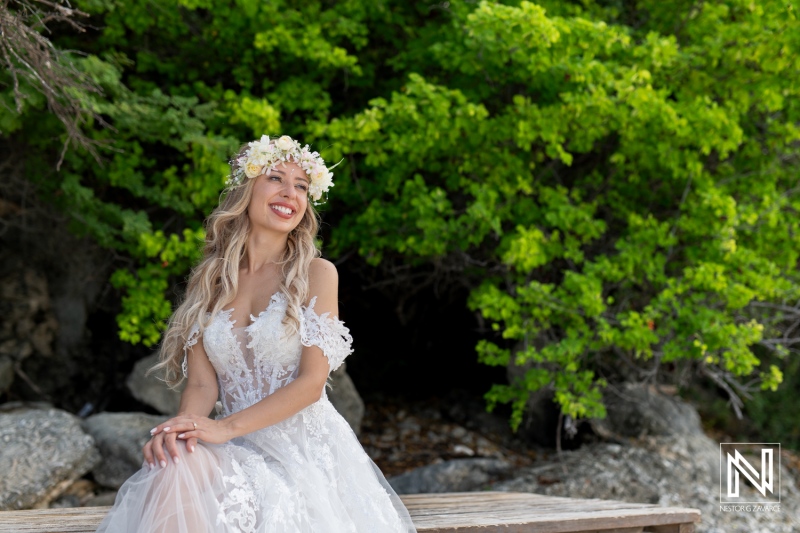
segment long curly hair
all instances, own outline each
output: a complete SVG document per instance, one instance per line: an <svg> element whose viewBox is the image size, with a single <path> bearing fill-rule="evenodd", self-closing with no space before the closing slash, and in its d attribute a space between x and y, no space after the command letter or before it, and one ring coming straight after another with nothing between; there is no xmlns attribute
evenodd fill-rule
<svg viewBox="0 0 800 533"><path fill-rule="evenodd" d="M167 327L159 351L159 362L147 372L164 371L164 380L175 389L185 380L181 368L184 345L194 324L198 324L201 335L213 317L237 295L239 270L246 253L250 224L247 212L256 179L245 179L241 185L226 189L219 204L204 222L206 235L202 258L190 273L184 299L167 322ZM279 289L288 302L286 315L283 320L290 333L299 332L301 307L309 295L308 273L311 261L322 254L315 243L319 225L319 216L310 200L300 223L289 233L286 247L278 263L281 267L281 281ZM246 143L240 148L238 156L231 161L232 173L237 159L243 155L248 147Z"/></svg>

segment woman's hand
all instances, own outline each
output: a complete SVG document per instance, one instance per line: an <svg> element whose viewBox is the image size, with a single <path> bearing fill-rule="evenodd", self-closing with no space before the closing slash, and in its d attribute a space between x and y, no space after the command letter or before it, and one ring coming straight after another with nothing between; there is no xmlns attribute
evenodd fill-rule
<svg viewBox="0 0 800 533"><path fill-rule="evenodd" d="M163 467L167 466L165 451L170 455L175 463L179 463L176 439L184 440L188 452L193 452L198 440L210 443L221 444L230 440L233 436L224 421L213 420L207 417L187 414L174 417L160 424L151 430L152 437L143 448L143 454L151 469L155 466L155 460Z"/></svg>

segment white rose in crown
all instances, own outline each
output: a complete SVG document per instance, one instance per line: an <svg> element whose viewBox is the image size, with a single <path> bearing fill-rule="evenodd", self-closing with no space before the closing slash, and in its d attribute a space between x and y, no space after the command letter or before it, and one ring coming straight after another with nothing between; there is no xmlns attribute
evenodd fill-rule
<svg viewBox="0 0 800 533"><path fill-rule="evenodd" d="M289 151L295 147L294 142L289 136L285 135L276 140L276 144L278 148L284 151Z"/></svg>
<svg viewBox="0 0 800 533"><path fill-rule="evenodd" d="M316 166L309 171L307 173L312 181L317 182L322 179L327 171L326 167Z"/></svg>
<svg viewBox="0 0 800 533"><path fill-rule="evenodd" d="M263 171L264 166L257 163L257 162L250 161L246 163L245 169L245 173L248 178L253 178L258 176L262 174L262 169Z"/></svg>
<svg viewBox="0 0 800 533"><path fill-rule="evenodd" d="M301 147L299 143L287 135L272 140L264 134L259 140L248 143L248 148L243 156L231 161L233 171L226 181L227 187L235 187L244 183L244 178L254 178L268 172L284 161L296 162L306 173L310 181L308 193L316 206L322 197L333 186L331 170L336 167L339 163L328 168L318 152L312 152L308 145Z"/></svg>
<svg viewBox="0 0 800 533"><path fill-rule="evenodd" d="M322 190L326 191L333 186L332 180L333 174L325 170L319 178L315 181Z"/></svg>

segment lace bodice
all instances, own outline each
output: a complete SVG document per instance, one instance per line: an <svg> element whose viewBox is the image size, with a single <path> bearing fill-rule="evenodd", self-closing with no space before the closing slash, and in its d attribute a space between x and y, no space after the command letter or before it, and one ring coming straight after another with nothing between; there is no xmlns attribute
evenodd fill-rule
<svg viewBox="0 0 800 533"><path fill-rule="evenodd" d="M318 315L314 309L316 295L311 299L307 307L302 305L299 332L291 332L282 322L289 302L280 290L273 295L267 308L257 316L250 315L251 324L244 326L235 326L236 320L231 320L232 309L220 311L210 322L202 336L203 346L217 374L220 387L220 398L226 415L254 404L296 378L303 346L319 346L329 361L329 372L335 371L352 351L352 337L342 321L325 313ZM183 373L188 377L187 359L186 354L189 347L197 343L200 332L199 325L195 323L184 346Z"/></svg>

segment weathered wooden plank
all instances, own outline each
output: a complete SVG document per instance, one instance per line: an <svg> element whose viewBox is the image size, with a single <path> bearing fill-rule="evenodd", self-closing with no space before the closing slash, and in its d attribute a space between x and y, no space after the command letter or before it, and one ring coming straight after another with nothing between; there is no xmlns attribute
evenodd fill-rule
<svg viewBox="0 0 800 533"><path fill-rule="evenodd" d="M614 529L598 530L583 532L580 533L644 533L644 529L639 527L637 528L620 528Z"/></svg>
<svg viewBox="0 0 800 533"><path fill-rule="evenodd" d="M447 528L441 529L432 529L418 530L427 533L522 533L540 533L545 530L535 528L537 526L523 525L515 526L499 526L474 528L458 529ZM594 529L590 531L578 531L574 533L646 533L641 527L627 527L626 528L604 529Z"/></svg>
<svg viewBox="0 0 800 533"><path fill-rule="evenodd" d="M410 495L402 497L420 531L447 531L470 532L488 531L497 526L505 526L504 531L525 531L547 533L566 533L621 528L643 528L647 526L689 524L700 521L700 512L693 509L665 508L650 504L639 504L600 500L580 500L521 493L480 493L453 493L445 495ZM515 526L527 526L522 529Z"/></svg>
<svg viewBox="0 0 800 533"><path fill-rule="evenodd" d="M694 524L680 524L676 525L653 526L645 530L648 533L694 533L695 529Z"/></svg>
<svg viewBox="0 0 800 533"><path fill-rule="evenodd" d="M619 533L693 533L695 523L700 521L700 511L683 508L665 508L654 505L601 500L581 500L522 493L478 492L474 493L426 494L401 496L420 533ZM0 533L92 533L107 512L109 507L57 509L0 512Z"/></svg>
<svg viewBox="0 0 800 533"><path fill-rule="evenodd" d="M85 508L51 509L20 511L8 511L0 512L0 533L93 533L108 511L110 507L87 507Z"/></svg>

